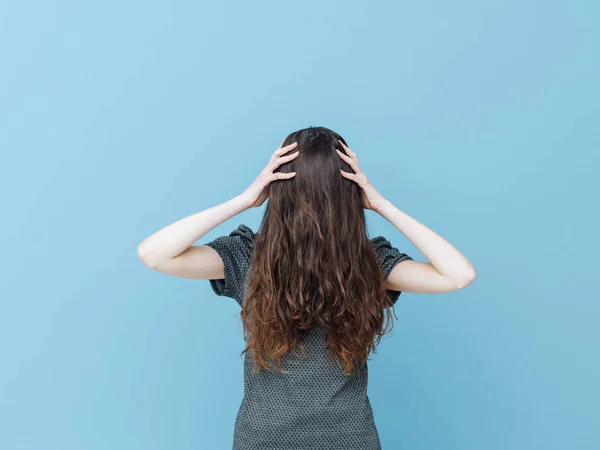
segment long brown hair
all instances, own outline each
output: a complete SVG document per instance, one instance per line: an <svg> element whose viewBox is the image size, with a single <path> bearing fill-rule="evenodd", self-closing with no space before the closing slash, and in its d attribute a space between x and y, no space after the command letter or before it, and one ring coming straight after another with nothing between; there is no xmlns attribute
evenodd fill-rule
<svg viewBox="0 0 600 450"><path fill-rule="evenodd" d="M325 127L310 127L291 133L281 146L298 142L299 156L280 166L276 171L297 173L292 179L272 181L268 187L268 203L255 240L249 274L250 278L243 302L241 316L247 345L242 354L250 350L254 360L253 372L272 368L272 361L282 373L281 361L290 355L299 356L298 349L304 354L303 336L317 324L326 330L328 354L335 359L346 374L351 374L367 360L370 352L374 352L382 336L390 331L390 306L376 253L367 235L364 209L359 185L341 175L340 169L352 173L350 166L337 155L335 149L345 152L338 139L348 145L340 135Z"/></svg>

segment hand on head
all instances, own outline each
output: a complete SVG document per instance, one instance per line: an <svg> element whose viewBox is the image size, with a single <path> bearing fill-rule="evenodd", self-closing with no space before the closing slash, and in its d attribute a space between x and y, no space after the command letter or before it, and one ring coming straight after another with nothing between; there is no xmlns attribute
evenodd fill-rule
<svg viewBox="0 0 600 450"><path fill-rule="evenodd" d="M295 172L286 173L280 172L274 172L279 166L297 157L299 153L299 149L288 155L284 155L289 151L297 147L297 142L281 147L285 139L274 152L265 168L261 172L251 185L246 189L242 195L246 200L249 207L256 207L261 206L268 196L267 192L267 188L270 183L275 180L289 179L295 176Z"/></svg>

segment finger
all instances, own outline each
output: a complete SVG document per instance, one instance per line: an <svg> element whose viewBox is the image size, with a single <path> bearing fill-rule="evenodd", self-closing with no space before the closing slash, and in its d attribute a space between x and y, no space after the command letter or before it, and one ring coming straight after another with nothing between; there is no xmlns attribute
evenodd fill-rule
<svg viewBox="0 0 600 450"><path fill-rule="evenodd" d="M358 161L357 155L348 147L341 141L339 141L343 148L345 149L346 153L349 157Z"/></svg>
<svg viewBox="0 0 600 450"><path fill-rule="evenodd" d="M284 172L277 172L272 175L274 175L274 179L288 179L293 178L296 174L296 172L282 173Z"/></svg>
<svg viewBox="0 0 600 450"><path fill-rule="evenodd" d="M272 155L269 161L271 163L277 159L280 156L286 153L297 146L297 142L288 145L284 147L281 147L275 150L275 151Z"/></svg>
<svg viewBox="0 0 600 450"><path fill-rule="evenodd" d="M351 149L347 146L340 140L339 142L346 151L348 155L357 161L358 161L358 155Z"/></svg>
<svg viewBox="0 0 600 450"><path fill-rule="evenodd" d="M296 150L296 151L287 155L282 156L277 159L277 161L285 162L290 160L293 159L299 155L299 150Z"/></svg>
<svg viewBox="0 0 600 450"><path fill-rule="evenodd" d="M291 150L297 146L298 144L297 142L293 142L293 143L287 145L283 147L278 148L274 153L275 158L276 157L286 153L287 151Z"/></svg>
<svg viewBox="0 0 600 450"><path fill-rule="evenodd" d="M353 181L356 181L357 177L356 174L352 174L348 172L346 172L340 169L341 174L346 178L347 178Z"/></svg>
<svg viewBox="0 0 600 450"><path fill-rule="evenodd" d="M298 144L297 142L293 142L293 143L287 145L283 147L282 146L282 150L288 151L296 147Z"/></svg>
<svg viewBox="0 0 600 450"><path fill-rule="evenodd" d="M354 171L358 173L360 170L357 162L353 159L339 150L337 148L336 151L344 161L346 161Z"/></svg>
<svg viewBox="0 0 600 450"><path fill-rule="evenodd" d="M285 156L280 157L274 160L271 164L271 170L274 170L282 164L291 160L295 158L299 155L299 151L295 152Z"/></svg>

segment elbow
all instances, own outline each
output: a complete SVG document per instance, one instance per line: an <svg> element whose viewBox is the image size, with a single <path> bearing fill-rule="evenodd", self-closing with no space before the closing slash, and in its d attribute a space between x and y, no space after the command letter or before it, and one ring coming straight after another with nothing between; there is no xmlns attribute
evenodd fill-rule
<svg viewBox="0 0 600 450"><path fill-rule="evenodd" d="M476 278L476 271L474 267L472 267L472 268L456 281L456 285L459 290L465 288L474 282Z"/></svg>
<svg viewBox="0 0 600 450"><path fill-rule="evenodd" d="M140 260L148 267L152 269L156 269L158 263L157 259L152 257L151 253L148 250L143 242L138 245L137 250L137 255Z"/></svg>

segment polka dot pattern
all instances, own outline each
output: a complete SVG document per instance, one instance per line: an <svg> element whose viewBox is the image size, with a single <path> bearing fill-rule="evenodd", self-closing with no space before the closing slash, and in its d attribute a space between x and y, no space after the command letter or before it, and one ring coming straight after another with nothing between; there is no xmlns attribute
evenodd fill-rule
<svg viewBox="0 0 600 450"><path fill-rule="evenodd" d="M382 450L370 402L367 394L368 376L368 363L364 364L359 371L350 376L345 375L339 366L325 351L325 331L320 327L315 327L303 338L307 354L297 357L290 355L281 363L287 374L263 370L259 373L252 373L253 362L250 351L244 354L244 396L235 421L233 441L233 450L308 450L323 449ZM215 295L231 297L241 306L246 285L255 234L247 225L241 224L227 236L221 236L206 244L218 252L224 263L224 279L213 279L209 280ZM397 263L412 258L391 245L385 237L379 236L371 240L376 252L383 273L386 278ZM387 290L394 304L400 295L400 291Z"/></svg>

